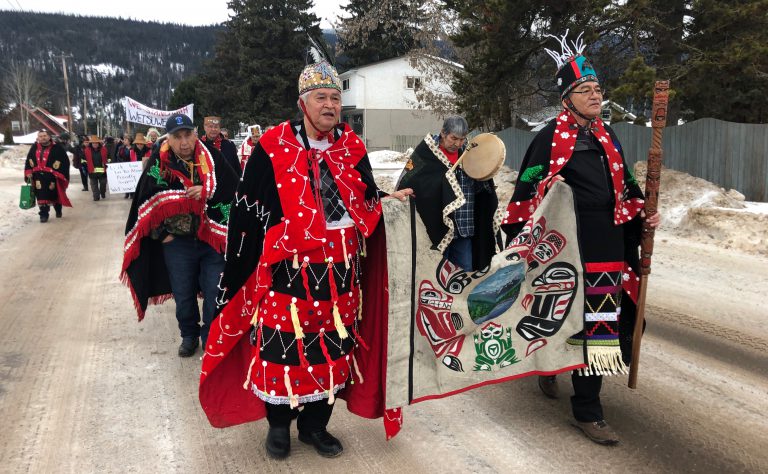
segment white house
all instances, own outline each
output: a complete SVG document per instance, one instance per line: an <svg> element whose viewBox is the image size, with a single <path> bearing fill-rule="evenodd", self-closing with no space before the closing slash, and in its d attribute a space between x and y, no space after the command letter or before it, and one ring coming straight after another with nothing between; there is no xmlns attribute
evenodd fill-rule
<svg viewBox="0 0 768 474"><path fill-rule="evenodd" d="M340 75L342 83L342 121L349 123L356 133L365 139L366 146L369 151L389 149L403 151L418 144L427 133L438 133L443 120L430 110L418 110L416 92L418 88L426 87L433 91L451 94L450 86L433 78L425 78L423 73L416 67L416 57L403 56L370 64L346 71ZM452 63L451 67L462 67Z"/></svg>

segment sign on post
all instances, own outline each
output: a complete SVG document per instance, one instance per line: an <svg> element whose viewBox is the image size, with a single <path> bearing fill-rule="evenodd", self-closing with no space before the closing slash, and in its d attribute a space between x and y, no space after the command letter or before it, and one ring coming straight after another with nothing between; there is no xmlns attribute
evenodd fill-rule
<svg viewBox="0 0 768 474"><path fill-rule="evenodd" d="M126 96L125 101L126 121L140 124L152 127L157 127L164 128L167 120L170 116L178 113L186 115L193 121L193 112L194 104L190 104L175 110L169 111L153 109Z"/></svg>
<svg viewBox="0 0 768 474"><path fill-rule="evenodd" d="M130 193L135 192L137 184L142 172L142 165L141 161L132 162L112 163L107 166L107 175L108 185L110 193Z"/></svg>

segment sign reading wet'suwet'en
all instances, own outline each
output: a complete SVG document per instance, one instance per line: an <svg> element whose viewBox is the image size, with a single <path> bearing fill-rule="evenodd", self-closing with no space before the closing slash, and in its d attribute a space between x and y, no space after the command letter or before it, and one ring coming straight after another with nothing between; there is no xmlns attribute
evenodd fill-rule
<svg viewBox="0 0 768 474"><path fill-rule="evenodd" d="M193 112L194 104L190 104L175 110L168 111L151 108L131 98L126 96L124 102L126 114L126 121L154 127L159 127L164 128L167 120L171 115L178 114L186 115L193 121Z"/></svg>

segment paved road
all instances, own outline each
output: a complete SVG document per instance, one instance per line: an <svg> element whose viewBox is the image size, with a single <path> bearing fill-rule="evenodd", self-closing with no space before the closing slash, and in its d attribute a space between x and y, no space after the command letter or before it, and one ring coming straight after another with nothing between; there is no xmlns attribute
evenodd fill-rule
<svg viewBox="0 0 768 474"><path fill-rule="evenodd" d="M175 356L178 342L172 303L150 309L146 321L137 324L127 289L117 281L122 254L122 231L129 203L120 195L99 203L90 202L86 193L71 191L76 208L44 225L32 223L0 244L0 415L4 425L0 439L0 471L13 473L86 472L409 472L637 472L768 472L768 341L732 325L697 316L697 311L683 311L650 302L639 390L629 390L618 377L606 381L603 400L608 421L621 433L623 443L610 449L592 444L571 427L567 397L554 401L542 398L531 379L486 387L444 400L432 401L406 408L404 429L396 439L386 442L381 421L361 419L347 413L341 401L329 428L345 443L345 455L332 461L320 458L311 449L295 441L293 455L284 463L266 459L262 445L267 425L262 422L221 430L209 427L196 399L199 361ZM753 314L739 314L746 320L765 323L766 311L758 304ZM560 377L562 389L568 389L567 377Z"/></svg>

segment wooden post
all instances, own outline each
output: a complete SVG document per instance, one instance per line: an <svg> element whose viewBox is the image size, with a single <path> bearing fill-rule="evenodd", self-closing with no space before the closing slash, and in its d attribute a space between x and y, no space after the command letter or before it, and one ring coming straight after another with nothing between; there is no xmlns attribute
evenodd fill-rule
<svg viewBox="0 0 768 474"><path fill-rule="evenodd" d="M630 367L628 386L634 390L637 386L641 339L643 334L645 305L648 277L651 272L651 259L652 259L655 230L647 224L647 219L657 213L661 167L663 159L662 138L666 122L668 99L669 81L656 81L652 113L652 141L648 155L645 194L645 218L642 231L641 242L640 267L639 271L640 277L636 316L633 335L632 356Z"/></svg>

